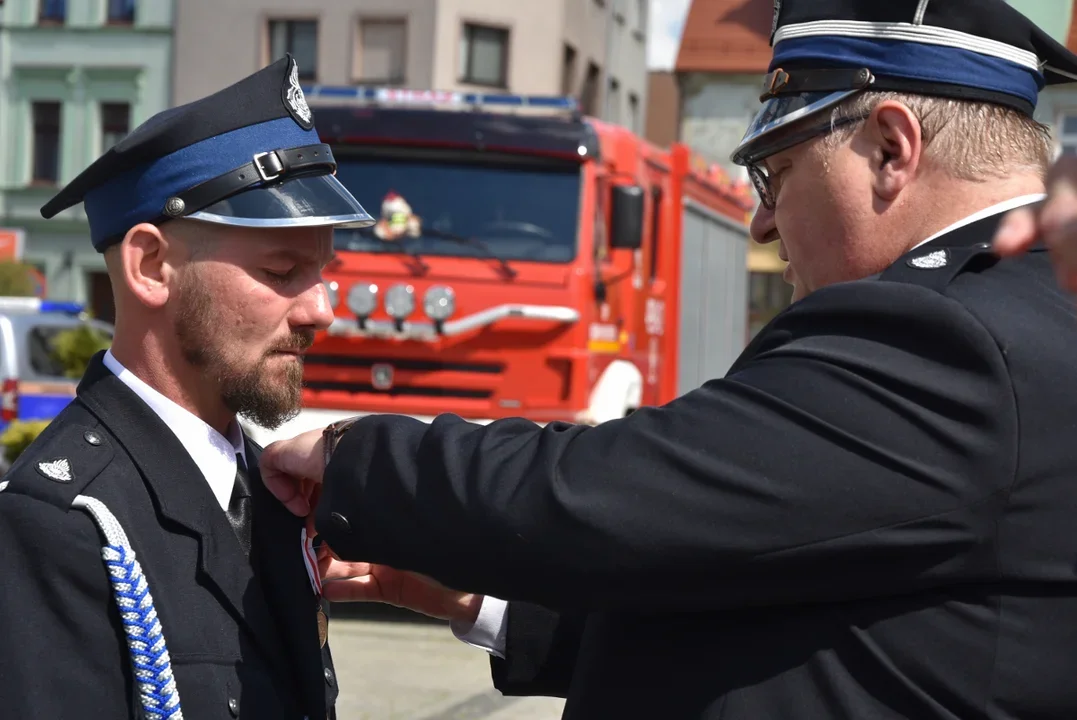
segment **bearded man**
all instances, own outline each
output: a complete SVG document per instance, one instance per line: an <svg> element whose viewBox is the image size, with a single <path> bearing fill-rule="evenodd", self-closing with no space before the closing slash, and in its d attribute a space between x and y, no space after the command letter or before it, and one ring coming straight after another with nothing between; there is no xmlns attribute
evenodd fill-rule
<svg viewBox="0 0 1077 720"><path fill-rule="evenodd" d="M335 718L336 681L327 640L327 609L305 525L268 494L257 472L259 449L241 431L238 414L272 429L299 411L302 352L333 317L320 272L332 256L332 226L370 226L374 221L334 177L333 153L320 141L298 84L296 62L289 56L215 95L153 117L86 169L41 210L46 218L83 201L96 250L103 252L116 300L116 327L112 347L92 360L72 402L18 460L0 485L0 690L5 716L28 718L300 718Z"/></svg>

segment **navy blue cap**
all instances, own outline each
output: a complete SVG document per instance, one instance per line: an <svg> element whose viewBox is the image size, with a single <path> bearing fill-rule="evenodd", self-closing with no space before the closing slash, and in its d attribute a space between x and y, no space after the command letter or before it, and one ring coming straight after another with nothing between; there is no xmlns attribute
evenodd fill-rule
<svg viewBox="0 0 1077 720"><path fill-rule="evenodd" d="M159 113L143 123L93 163L40 209L46 219L82 201L89 221L94 248L101 252L122 239L130 228L144 221L157 224L180 217L220 224L264 228L306 226L370 227L375 221L335 177L336 163L330 147L322 143L314 126L313 114L298 83L298 66L290 55L229 87L203 99Z"/></svg>
<svg viewBox="0 0 1077 720"><path fill-rule="evenodd" d="M750 164L807 138L811 118L861 91L890 91L985 102L1009 107L1030 116L1034 113L1040 91L1046 86L1077 81L1077 57L1003 0L776 0L771 40L774 53L761 93L763 105L731 159L740 164Z"/></svg>

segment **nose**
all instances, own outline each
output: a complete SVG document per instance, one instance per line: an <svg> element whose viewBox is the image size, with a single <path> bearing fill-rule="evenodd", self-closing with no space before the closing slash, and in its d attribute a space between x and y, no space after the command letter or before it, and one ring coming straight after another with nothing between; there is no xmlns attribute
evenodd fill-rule
<svg viewBox="0 0 1077 720"><path fill-rule="evenodd" d="M757 243L764 244L772 242L779 238L776 225L774 211L760 204L760 205L750 224L750 233L752 237Z"/></svg>
<svg viewBox="0 0 1077 720"><path fill-rule="evenodd" d="M319 331L327 329L334 319L334 312L329 300L328 291L320 278L296 299L293 308L291 323L293 327L307 327Z"/></svg>

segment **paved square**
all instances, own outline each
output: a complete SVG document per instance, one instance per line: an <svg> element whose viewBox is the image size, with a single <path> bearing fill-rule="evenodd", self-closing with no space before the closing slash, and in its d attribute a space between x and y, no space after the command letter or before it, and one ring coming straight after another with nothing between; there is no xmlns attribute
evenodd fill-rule
<svg viewBox="0 0 1077 720"><path fill-rule="evenodd" d="M330 638L338 679L341 685L338 712L339 720L560 720L564 700L551 698L505 698L493 689L490 679L488 655L457 640L446 625L348 618L335 614L330 625Z"/></svg>

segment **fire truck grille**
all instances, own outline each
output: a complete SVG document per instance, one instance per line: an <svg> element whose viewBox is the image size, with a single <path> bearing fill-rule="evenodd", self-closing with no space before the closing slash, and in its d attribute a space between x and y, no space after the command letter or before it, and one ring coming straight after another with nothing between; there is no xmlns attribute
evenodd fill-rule
<svg viewBox="0 0 1077 720"><path fill-rule="evenodd" d="M473 399L490 399L495 391L489 387L462 387L453 385L468 385L472 383L460 381L460 374L470 374L489 378L503 372L504 366L500 364L374 357L363 357L328 355L307 355L303 363L309 371L303 385L311 391L341 392L355 394L373 394L385 396ZM364 372L382 364L390 366L397 377L389 387L376 387L370 380L370 373ZM442 374L442 381L456 375L457 383L447 382L420 377L426 374ZM348 377L350 369L360 370L354 380ZM336 372L320 372L331 368ZM490 385L489 381L483 381L481 385Z"/></svg>
<svg viewBox="0 0 1077 720"><path fill-rule="evenodd" d="M368 383L357 383L318 381L311 381L303 384L309 389L319 391L330 391L354 393L368 393L392 396L412 396L475 399L486 399L492 396L492 391L486 390L473 390L461 388L428 387L406 386L396 386L387 390L380 390Z"/></svg>
<svg viewBox="0 0 1077 720"><path fill-rule="evenodd" d="M498 374L504 371L504 365L497 363L473 363L374 357L360 357L325 355L306 355L304 361L307 366L321 365L335 367L369 368L379 364L391 365L395 370L402 371L426 372L447 371L492 374Z"/></svg>

